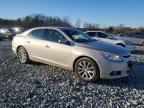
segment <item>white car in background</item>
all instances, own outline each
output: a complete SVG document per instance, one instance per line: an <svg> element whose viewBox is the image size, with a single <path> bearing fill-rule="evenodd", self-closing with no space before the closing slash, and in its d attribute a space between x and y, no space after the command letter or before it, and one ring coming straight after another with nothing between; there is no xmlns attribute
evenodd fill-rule
<svg viewBox="0 0 144 108"><path fill-rule="evenodd" d="M124 33L117 35L123 39L132 41L135 45L137 45L144 46L144 33L142 32L132 32L128 33Z"/></svg>
<svg viewBox="0 0 144 108"><path fill-rule="evenodd" d="M107 34L101 31L88 31L84 33L86 33L86 34L97 40L99 40L111 43L117 45L121 46L128 49L129 51L133 51L135 48L132 42L127 40L124 40L115 36L112 34Z"/></svg>

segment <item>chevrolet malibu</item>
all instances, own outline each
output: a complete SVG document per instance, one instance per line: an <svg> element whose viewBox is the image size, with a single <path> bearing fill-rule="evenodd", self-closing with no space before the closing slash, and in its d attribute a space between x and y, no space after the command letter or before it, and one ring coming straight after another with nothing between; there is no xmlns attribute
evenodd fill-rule
<svg viewBox="0 0 144 108"><path fill-rule="evenodd" d="M112 79L126 77L130 74L130 71L132 67L131 59L131 55L130 52L123 48L112 44L100 41L95 40L84 33L78 30L70 28L58 27L40 27L36 28L33 28L15 36L12 42L12 48L21 63L29 63L30 61L31 60L61 67L74 71L81 80L89 82L92 82L100 78L103 79Z"/></svg>

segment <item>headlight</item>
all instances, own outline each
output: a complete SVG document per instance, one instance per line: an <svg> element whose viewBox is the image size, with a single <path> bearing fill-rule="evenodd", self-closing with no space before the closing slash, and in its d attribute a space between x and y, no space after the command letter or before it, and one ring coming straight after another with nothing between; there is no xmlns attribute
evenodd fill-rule
<svg viewBox="0 0 144 108"><path fill-rule="evenodd" d="M116 61L119 62L123 61L123 58L120 56L115 54L103 52L102 51L101 55L108 60L112 61Z"/></svg>

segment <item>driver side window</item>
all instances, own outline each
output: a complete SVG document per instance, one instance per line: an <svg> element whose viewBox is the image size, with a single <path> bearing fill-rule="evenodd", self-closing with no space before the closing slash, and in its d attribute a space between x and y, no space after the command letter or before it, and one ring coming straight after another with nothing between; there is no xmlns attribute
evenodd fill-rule
<svg viewBox="0 0 144 108"><path fill-rule="evenodd" d="M66 42L67 40L61 33L55 30L49 30L51 29L47 30L46 29L46 34L45 34L47 42L48 41L59 43Z"/></svg>

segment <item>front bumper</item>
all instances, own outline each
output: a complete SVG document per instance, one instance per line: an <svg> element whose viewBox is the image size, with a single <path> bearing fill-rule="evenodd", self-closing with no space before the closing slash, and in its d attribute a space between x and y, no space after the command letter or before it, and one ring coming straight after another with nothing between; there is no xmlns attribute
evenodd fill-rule
<svg viewBox="0 0 144 108"><path fill-rule="evenodd" d="M121 78L129 76L130 73L132 68L132 63L130 59L128 60L127 60L124 62L117 62L111 61L105 60L107 61L103 60L101 62L103 65L100 66L100 78L103 79L114 79Z"/></svg>

